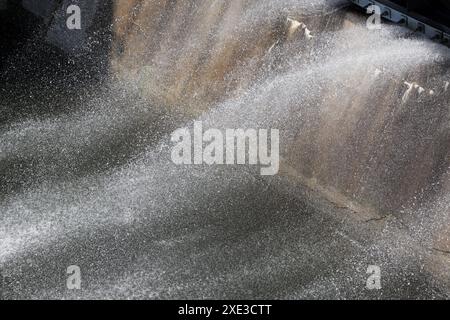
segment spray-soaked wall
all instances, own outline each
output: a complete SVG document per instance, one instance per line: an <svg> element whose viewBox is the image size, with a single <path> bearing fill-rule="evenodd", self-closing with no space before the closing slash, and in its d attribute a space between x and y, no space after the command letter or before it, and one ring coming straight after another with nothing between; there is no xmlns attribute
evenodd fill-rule
<svg viewBox="0 0 450 320"><path fill-rule="evenodd" d="M130 77L130 71L141 80L140 84L144 93L160 103L170 106L178 106L196 113L209 109L217 102L238 93L261 79L261 73L269 71L263 66L267 61L270 48L285 41L289 37L287 17L305 7L305 1L281 1L274 3L266 1L176 1L116 1L116 50L113 55L113 68ZM309 5L308 11L320 13L327 8L320 0L316 5Z"/></svg>
<svg viewBox="0 0 450 320"><path fill-rule="evenodd" d="M363 27L365 22L347 11L334 11L346 2L317 1L314 6L305 6L303 1L236 1L118 1L115 8L116 16L115 30L116 44L112 59L112 68L124 76L136 79L143 95L160 105L179 108L193 115L216 107L220 102L239 97L248 88L261 86L269 79L282 82L288 74L296 74L275 95L290 95L293 99L284 99L262 92L258 103L280 109L297 122L279 123L285 133L285 165L308 184L336 191L368 207L390 212L416 203L422 197L429 198L442 187L442 176L449 168L449 97L448 50L431 44L405 40L401 30L386 26L384 31L371 31Z"/></svg>

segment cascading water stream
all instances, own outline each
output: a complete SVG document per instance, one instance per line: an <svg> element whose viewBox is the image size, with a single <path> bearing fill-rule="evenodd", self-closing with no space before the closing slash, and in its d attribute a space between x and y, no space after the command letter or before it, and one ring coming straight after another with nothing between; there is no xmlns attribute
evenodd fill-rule
<svg viewBox="0 0 450 320"><path fill-rule="evenodd" d="M9 115L0 128L0 268L7 281L2 289L7 298L378 298L437 298L450 296L449 250L450 177L449 49L410 34L401 27L385 25L379 32L366 29L363 17L346 7L346 1L235 1L114 1L109 75L100 85L87 84L77 100L62 99L53 103L65 105L59 114L32 113L16 119ZM263 178L254 166L175 165L171 160L171 133L178 128L193 126L193 121L202 121L204 128L275 128L280 130L280 174ZM367 265L379 265L384 271L382 294L365 289ZM68 291L65 287L66 267L77 264L83 271L83 291ZM30 102L9 87L0 103L6 107Z"/></svg>

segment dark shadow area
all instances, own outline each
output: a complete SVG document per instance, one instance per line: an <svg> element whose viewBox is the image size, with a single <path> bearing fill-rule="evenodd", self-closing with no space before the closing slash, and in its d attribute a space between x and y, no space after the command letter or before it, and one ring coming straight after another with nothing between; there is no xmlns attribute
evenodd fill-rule
<svg viewBox="0 0 450 320"><path fill-rule="evenodd" d="M80 105L88 92L95 90L96 86L100 86L108 74L109 54L112 38L111 28L113 15L113 1L100 1L98 5L92 22L85 32L87 41L86 48L78 52L67 53L48 41L47 36L50 26L50 22L31 13L22 7L19 1L15 2L9 1L6 9L0 11L0 29L2 33L2 40L0 46L0 55L1 59L0 68L0 127L26 119L43 117L73 111L74 106Z"/></svg>

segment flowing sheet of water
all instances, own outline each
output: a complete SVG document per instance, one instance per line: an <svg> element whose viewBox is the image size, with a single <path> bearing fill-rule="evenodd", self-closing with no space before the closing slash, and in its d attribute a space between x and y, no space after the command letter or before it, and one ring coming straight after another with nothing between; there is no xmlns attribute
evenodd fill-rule
<svg viewBox="0 0 450 320"><path fill-rule="evenodd" d="M81 98L59 114L8 120L0 129L1 200L0 205L0 267L6 280L3 289L6 298L387 298L447 297L450 293L449 252L450 168L449 50L417 37L399 27L385 25L381 31L366 30L364 20L344 6L345 1L248 1L191 1L175 2L163 8L152 1L140 3L126 32L117 20L115 40L123 49L111 55L113 75L102 85L82 94ZM171 162L170 132L183 126L193 127L193 120L201 120L205 128L275 128L280 130L281 172L275 177L262 177L253 166L177 166ZM83 274L83 291L68 291L65 286L67 266L79 265ZM379 292L365 289L368 265L379 265L383 271L383 287ZM303 29L293 29L292 20L304 21L313 38ZM117 5L116 14L128 10L139 1L129 1L130 6ZM20 98L8 95L2 104L20 104ZM150 12L160 13L160 20L152 18Z"/></svg>

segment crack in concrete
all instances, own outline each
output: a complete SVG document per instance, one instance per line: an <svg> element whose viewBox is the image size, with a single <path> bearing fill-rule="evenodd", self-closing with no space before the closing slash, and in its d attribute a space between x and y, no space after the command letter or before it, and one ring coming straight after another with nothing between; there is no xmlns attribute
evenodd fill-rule
<svg viewBox="0 0 450 320"><path fill-rule="evenodd" d="M441 249L436 247L432 247L431 250L434 251L447 255L450 255L450 251L448 250Z"/></svg>
<svg viewBox="0 0 450 320"><path fill-rule="evenodd" d="M374 218L369 219L364 221L364 223L376 222L385 220L390 217L392 217L392 214L387 214L389 215L386 215Z"/></svg>

